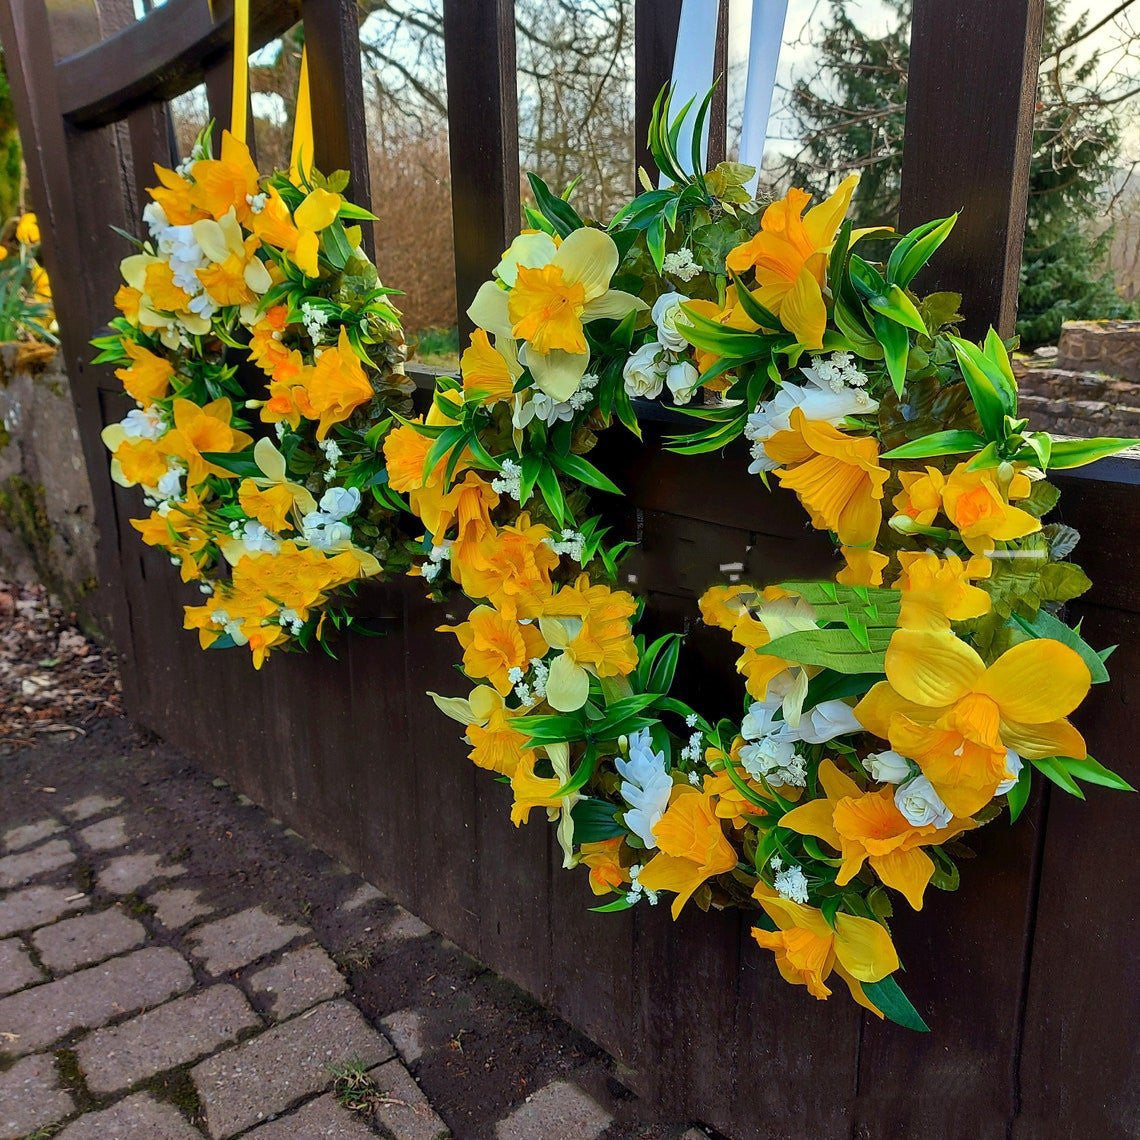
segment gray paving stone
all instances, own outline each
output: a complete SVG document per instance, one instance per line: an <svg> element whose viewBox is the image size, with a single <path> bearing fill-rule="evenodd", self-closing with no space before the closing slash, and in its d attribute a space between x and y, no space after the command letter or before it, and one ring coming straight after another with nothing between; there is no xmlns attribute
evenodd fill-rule
<svg viewBox="0 0 1140 1140"><path fill-rule="evenodd" d="M417 1010L409 1008L395 1012L381 1019L380 1024L403 1060L409 1064L417 1060L423 1055L427 1048L423 1036L423 1017Z"/></svg>
<svg viewBox="0 0 1140 1140"><path fill-rule="evenodd" d="M195 1061L236 1040L241 1032L262 1024L240 991L232 985L217 985L167 1003L117 1026L95 1031L79 1042L76 1050L79 1063L91 1092L100 1095L126 1089L158 1073Z"/></svg>
<svg viewBox="0 0 1140 1140"><path fill-rule="evenodd" d="M18 1140L55 1123L73 1111L74 1105L70 1096L60 1085L53 1058L49 1054L26 1057L5 1071L0 1071L0 1140Z"/></svg>
<svg viewBox="0 0 1140 1140"><path fill-rule="evenodd" d="M170 930L180 929L188 925L196 919L213 913L214 908L200 899L200 891L189 888L167 888L153 892L147 899L155 908L155 917L160 924Z"/></svg>
<svg viewBox="0 0 1140 1140"><path fill-rule="evenodd" d="M11 938L0 942L0 997L13 993L43 979L43 974L32 961L24 945L19 939Z"/></svg>
<svg viewBox="0 0 1140 1140"><path fill-rule="evenodd" d="M201 959L207 972L216 976L242 968L291 942L294 938L309 932L303 927L288 923L258 906L198 927L189 937L194 955Z"/></svg>
<svg viewBox="0 0 1140 1140"><path fill-rule="evenodd" d="M62 823L53 817L48 817L32 823L18 826L5 831L3 837L3 846L6 851L15 851L39 842L61 831L63 827Z"/></svg>
<svg viewBox="0 0 1140 1140"><path fill-rule="evenodd" d="M190 1125L173 1106L156 1101L149 1094L139 1093L125 1099L105 1110L86 1114L70 1124L59 1135L57 1140L202 1140L202 1133Z"/></svg>
<svg viewBox="0 0 1140 1140"><path fill-rule="evenodd" d="M21 885L32 879L48 873L74 862L76 857L69 844L64 838L50 840L37 847L0 858L0 889L10 889Z"/></svg>
<svg viewBox="0 0 1140 1140"><path fill-rule="evenodd" d="M298 1102L326 1089L332 1081L329 1066L355 1059L370 1066L391 1058L393 1049L348 1002L337 999L201 1062L190 1072L205 1110L209 1136L221 1140L282 1112Z"/></svg>
<svg viewBox="0 0 1140 1140"><path fill-rule="evenodd" d="M681 1140L709 1140L708 1134L696 1127L692 1127L686 1131L681 1138Z"/></svg>
<svg viewBox="0 0 1140 1140"><path fill-rule="evenodd" d="M512 1111L507 1117L496 1124L494 1133L499 1140L548 1140L552 1137L572 1137L576 1140L592 1140L612 1124L611 1115L580 1088L566 1080L557 1080L545 1086Z"/></svg>
<svg viewBox="0 0 1140 1140"><path fill-rule="evenodd" d="M102 890L119 895L131 894L154 879L178 877L185 872L185 867L180 864L164 865L163 857L152 853L130 853L111 859L97 875L97 883Z"/></svg>
<svg viewBox="0 0 1140 1140"><path fill-rule="evenodd" d="M357 1114L342 1107L332 1094L327 1094L307 1103L291 1114L256 1128L245 1134L244 1140L328 1140L375 1140L376 1134Z"/></svg>
<svg viewBox="0 0 1140 1140"><path fill-rule="evenodd" d="M44 1048L75 1030L100 1027L115 1018L154 1006L192 987L193 978L188 964L173 949L152 947L76 972L58 980L30 988L0 1000L0 1027L13 1037L0 1037L0 1055L22 1055Z"/></svg>
<svg viewBox="0 0 1140 1140"><path fill-rule="evenodd" d="M85 907L88 902L87 897L70 889L50 886L33 886L6 895L0 902L0 937L37 927L53 921L65 914Z"/></svg>
<svg viewBox="0 0 1140 1140"><path fill-rule="evenodd" d="M82 798L64 807L63 812L74 822L80 822L108 812L119 806L123 801L121 797L109 798L99 794L93 794Z"/></svg>
<svg viewBox="0 0 1140 1140"><path fill-rule="evenodd" d="M376 1084L380 1098L374 1110L373 1119L397 1140L439 1140L452 1134L432 1108L421 1089L399 1060L392 1060L370 1071L369 1075ZM547 1133L548 1138L555 1133Z"/></svg>
<svg viewBox="0 0 1140 1140"><path fill-rule="evenodd" d="M277 964L267 967L253 975L249 982L252 992L267 998L271 1014L275 1020L282 1020L342 993L346 990L347 984L334 963L320 946L308 946L285 954Z"/></svg>
<svg viewBox="0 0 1140 1140"><path fill-rule="evenodd" d="M52 971L58 973L70 972L81 966L91 965L141 945L146 937L145 927L113 906L104 911L67 919L36 931L31 939L43 963Z"/></svg>
<svg viewBox="0 0 1140 1140"><path fill-rule="evenodd" d="M402 907L397 905L392 916L383 930L383 939L388 942L399 942L424 937L432 933L432 928Z"/></svg>
<svg viewBox="0 0 1140 1140"><path fill-rule="evenodd" d="M362 883L340 906L341 910L351 912L362 908L373 902L382 901L385 896L374 886L368 883Z"/></svg>
<svg viewBox="0 0 1140 1140"><path fill-rule="evenodd" d="M127 843L128 839L125 828L125 819L121 816L112 816L90 825L78 831L78 838L91 849L99 851L111 850L121 847Z"/></svg>

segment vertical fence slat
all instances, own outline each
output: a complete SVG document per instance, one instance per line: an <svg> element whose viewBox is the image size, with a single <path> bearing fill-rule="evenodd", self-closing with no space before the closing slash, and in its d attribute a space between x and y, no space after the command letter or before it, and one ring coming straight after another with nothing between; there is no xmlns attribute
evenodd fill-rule
<svg viewBox="0 0 1140 1140"><path fill-rule="evenodd" d="M959 225L921 281L925 289L949 289L964 293L967 333L977 336L992 323L1004 336L1012 333L1016 316L1018 276L1022 249L1044 0L916 0L913 11L900 217L903 228L962 209Z"/></svg>
<svg viewBox="0 0 1140 1140"><path fill-rule="evenodd" d="M682 0L636 0L634 33L635 47L635 101L634 116L637 165L646 170L654 180L658 172L647 147L647 136L653 105L659 91L671 78L679 25Z"/></svg>
<svg viewBox="0 0 1140 1140"><path fill-rule="evenodd" d="M315 134L315 166L325 174L340 169L348 170L351 176L350 193L355 203L367 209L371 203L367 130L364 108L358 14L356 0L303 0L302 11L305 31ZM371 252L371 227L366 229L367 249Z"/></svg>
<svg viewBox="0 0 1140 1140"><path fill-rule="evenodd" d="M443 0L457 303L460 313L461 340L471 329L464 312L506 246L518 232L520 212L514 0Z"/></svg>

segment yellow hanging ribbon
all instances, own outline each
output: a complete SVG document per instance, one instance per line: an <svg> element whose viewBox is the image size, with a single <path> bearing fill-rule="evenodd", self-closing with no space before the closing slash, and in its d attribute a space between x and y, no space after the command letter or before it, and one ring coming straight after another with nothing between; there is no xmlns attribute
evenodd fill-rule
<svg viewBox="0 0 1140 1140"><path fill-rule="evenodd" d="M295 120L290 162L290 179L295 185L300 183L303 169L311 169L314 153L314 132L306 45L302 51L298 89L295 108Z"/></svg>
<svg viewBox="0 0 1140 1140"><path fill-rule="evenodd" d="M250 21L249 0L234 0L234 58L231 115L231 134L240 142L245 143L247 138L249 95L249 75L248 66L250 31Z"/></svg>

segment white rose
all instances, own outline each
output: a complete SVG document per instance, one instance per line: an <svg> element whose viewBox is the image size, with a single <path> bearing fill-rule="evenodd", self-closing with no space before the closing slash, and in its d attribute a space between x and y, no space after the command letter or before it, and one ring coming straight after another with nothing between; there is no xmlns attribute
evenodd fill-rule
<svg viewBox="0 0 1140 1140"><path fill-rule="evenodd" d="M666 383L672 394L677 404L688 404L697 390L700 374L694 365L687 361L679 361L669 366L666 375Z"/></svg>
<svg viewBox="0 0 1140 1140"><path fill-rule="evenodd" d="M153 406L145 410L141 409L135 409L129 412L121 422L125 437L130 440L144 439L156 440L164 434L166 426L160 410Z"/></svg>
<svg viewBox="0 0 1140 1140"><path fill-rule="evenodd" d="M333 521L338 521L352 514L360 506L361 494L358 488L331 487L326 490L319 503L319 509Z"/></svg>
<svg viewBox="0 0 1140 1140"><path fill-rule="evenodd" d="M674 291L660 296L653 306L651 314L658 333L658 339L663 347L672 354L686 351L689 346L688 342L676 327L676 321L684 316L681 306L691 299Z"/></svg>
<svg viewBox="0 0 1140 1140"><path fill-rule="evenodd" d="M830 700L821 703L805 714L797 731L800 740L813 744L825 744L841 736L862 731L863 727L854 715L851 706L840 700Z"/></svg>
<svg viewBox="0 0 1140 1140"><path fill-rule="evenodd" d="M623 369L623 377L626 392L632 397L640 397L650 399L656 398L663 389L665 375L660 363L662 345L656 342L649 342L638 349L629 357Z"/></svg>
<svg viewBox="0 0 1140 1140"><path fill-rule="evenodd" d="M1012 750L1007 749L1006 756L1006 768L1007 778L998 785L995 791L995 795L1007 794L1017 782L1020 773L1023 767L1023 761L1020 755Z"/></svg>
<svg viewBox="0 0 1140 1140"><path fill-rule="evenodd" d="M755 702L749 708L742 722L741 735L747 740L757 740L787 726L783 722L774 722L773 718L776 710L780 707L778 702L769 703L761 702Z"/></svg>
<svg viewBox="0 0 1140 1140"><path fill-rule="evenodd" d="M174 499L181 498L183 493L182 483L183 471L177 467L170 467L160 479L156 487L158 497L165 499Z"/></svg>
<svg viewBox="0 0 1140 1140"><path fill-rule="evenodd" d="M953 813L949 810L926 777L920 775L899 786L896 790L894 797L895 803L902 815L914 826L918 827L930 825L940 828L946 827L953 820Z"/></svg>
<svg viewBox="0 0 1140 1140"><path fill-rule="evenodd" d="M894 784L900 783L910 775L911 768L907 760L898 753L892 750L870 754L864 759L863 764L871 778L878 782Z"/></svg>

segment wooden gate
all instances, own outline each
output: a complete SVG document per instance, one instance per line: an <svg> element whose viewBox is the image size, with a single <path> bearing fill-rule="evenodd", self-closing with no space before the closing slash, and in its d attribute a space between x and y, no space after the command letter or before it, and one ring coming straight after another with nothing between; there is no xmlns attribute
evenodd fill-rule
<svg viewBox="0 0 1140 1140"><path fill-rule="evenodd" d="M923 1038L877 1021L842 999L819 1005L781 981L738 914L685 913L675 926L664 907L594 916L583 876L561 872L545 827L511 828L506 790L476 771L423 690L453 688L452 645L431 633L441 614L405 583L370 588L365 603L390 620L388 638L344 641L338 659L280 655L256 676L242 654L203 654L179 626L186 594L160 553L143 548L126 522L138 498L112 485L98 431L128 410L117 380L92 364L88 341L109 317L118 274L113 224L135 232L152 162L170 163L167 100L205 80L212 116L227 122L232 10L223 1L172 0L136 22L130 0L2 0L0 22L101 528L103 600L121 654L129 713L379 884L466 949L552 1006L629 1066L635 1089L738 1137L1111 1137L1140 1135L1135 1026L1140 1020L1132 905L1140 887L1133 837L1138 817L1131 797L1095 793L1087 806L1038 790L1017 830L1000 821L980 833L959 894L930 896L922 917L900 916L894 933L909 971L905 986L934 1029ZM992 321L1008 332L1014 317L1042 0L915 0L903 192L903 223L965 209L930 285L965 291L974 333ZM693 621L696 595L734 561L763 581L827 570L832 554L791 499L738 478L743 452L681 460L663 454L652 434L643 448L609 446L608 461L629 493L614 519L642 543L633 568L657 628L681 628ZM462 309L516 230L518 213L513 4L505 0L444 0L457 294ZM1083 561L1098 586L1082 609L1093 644L1120 642L1112 684L1088 702L1084 725L1093 753L1135 781L1140 771L1131 737L1140 676L1137 465L1120 458L1064 480L1064 519L1084 532ZM309 49L320 169L349 168L355 201L369 201L357 18L354 0L254 0L254 44L268 41L302 17ZM636 2L637 135L642 138L653 94L669 74L680 0ZM734 682L726 651L693 631L680 687L713 709Z"/></svg>

